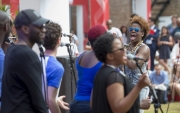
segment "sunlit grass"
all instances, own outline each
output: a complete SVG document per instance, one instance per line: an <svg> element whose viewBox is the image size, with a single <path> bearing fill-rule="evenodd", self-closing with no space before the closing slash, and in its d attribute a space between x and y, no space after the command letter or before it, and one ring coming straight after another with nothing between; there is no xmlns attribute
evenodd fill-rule
<svg viewBox="0 0 180 113"><path fill-rule="evenodd" d="M169 104L169 108L168 112L167 111L168 103L166 104L161 104L161 107L164 113L175 113L180 113L180 102L174 102ZM151 106L149 110L145 110L145 112L143 113L154 113L154 104L151 104ZM159 108L158 113L161 113L160 109Z"/></svg>

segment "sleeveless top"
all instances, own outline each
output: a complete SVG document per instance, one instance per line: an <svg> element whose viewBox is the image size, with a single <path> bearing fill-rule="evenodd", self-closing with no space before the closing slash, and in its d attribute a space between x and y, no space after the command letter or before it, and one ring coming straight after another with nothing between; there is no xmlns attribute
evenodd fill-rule
<svg viewBox="0 0 180 113"><path fill-rule="evenodd" d="M136 84L138 83L136 82L138 82L141 75L142 75L138 67L134 69L129 69L127 65L125 65L125 72L126 76L127 76L132 79L133 83ZM144 63L141 68L142 72L146 72L147 68L148 62L144 62ZM138 49L142 46L146 44L143 43L141 44L136 48L134 52L133 52L130 54L136 55L138 51Z"/></svg>
<svg viewBox="0 0 180 113"><path fill-rule="evenodd" d="M123 84L124 88L124 95L127 96L132 89L133 89L134 85L130 80L129 78L120 73L115 69L106 65L105 65L101 67L101 68L96 75L94 82L93 92L92 101L92 113L113 113L111 109L107 98L107 94L106 91L107 87L114 83L120 82L119 83ZM130 109L127 113L139 113L140 106L139 97L135 100L135 102L134 103Z"/></svg>
<svg viewBox="0 0 180 113"><path fill-rule="evenodd" d="M100 68L102 65L101 61L100 63L99 61L97 64L90 68L86 68L79 65L79 63L85 52L83 53L77 58L76 63L76 68L78 72L78 77L76 93L74 97L75 100L82 101L90 101L91 92L93 85L94 78L97 72Z"/></svg>

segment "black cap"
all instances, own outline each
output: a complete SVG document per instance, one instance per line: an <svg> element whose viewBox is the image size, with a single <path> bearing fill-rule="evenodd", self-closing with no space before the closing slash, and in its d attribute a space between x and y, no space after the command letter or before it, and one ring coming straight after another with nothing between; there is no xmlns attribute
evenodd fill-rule
<svg viewBox="0 0 180 113"><path fill-rule="evenodd" d="M41 17L39 13L37 11L30 9L25 9L27 10L22 10L21 13L20 11L16 17L14 22L15 28L19 28L24 25L35 24L33 25L42 26L43 24L47 24L45 23L49 22L49 20Z"/></svg>

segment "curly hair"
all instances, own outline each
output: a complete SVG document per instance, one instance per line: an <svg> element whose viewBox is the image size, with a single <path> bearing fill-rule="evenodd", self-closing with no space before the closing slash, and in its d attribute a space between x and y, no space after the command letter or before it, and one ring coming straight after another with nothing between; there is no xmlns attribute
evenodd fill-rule
<svg viewBox="0 0 180 113"><path fill-rule="evenodd" d="M106 62L106 58L107 54L112 52L112 44L116 37L113 37L115 36L109 33L106 33L102 35L98 38L97 39L94 43L93 48L95 55L99 61L103 62L104 63Z"/></svg>
<svg viewBox="0 0 180 113"><path fill-rule="evenodd" d="M60 37L62 30L60 25L56 23L52 22L50 22L45 26L46 30L46 34L44 40L44 44L42 45L46 48L45 49L51 50L55 49L57 42Z"/></svg>
<svg viewBox="0 0 180 113"><path fill-rule="evenodd" d="M92 27L91 27L89 31L88 32L88 40L89 40L92 47L93 47L93 44L96 39L100 36L106 32L106 30L104 26L100 25L96 25Z"/></svg>
<svg viewBox="0 0 180 113"><path fill-rule="evenodd" d="M130 19L130 24L131 26L134 22L135 23L139 24L141 28L144 33L144 36L142 38L143 41L149 33L150 29L149 25L147 21L141 17L136 15L135 17L134 15L134 17Z"/></svg>

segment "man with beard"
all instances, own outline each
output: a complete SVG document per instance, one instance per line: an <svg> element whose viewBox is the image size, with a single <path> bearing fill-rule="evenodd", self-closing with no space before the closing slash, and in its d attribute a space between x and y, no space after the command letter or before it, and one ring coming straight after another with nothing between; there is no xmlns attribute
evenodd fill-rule
<svg viewBox="0 0 180 113"><path fill-rule="evenodd" d="M10 31L10 20L8 16L5 12L1 11L0 12L0 98L1 96L2 82L2 77L4 66L4 59L5 55L3 49L1 47L3 43L4 39L8 38ZM0 109L1 107L1 98L0 100Z"/></svg>
<svg viewBox="0 0 180 113"><path fill-rule="evenodd" d="M47 107L42 94L42 67L38 57L36 53L32 50L32 46L36 43L41 44L45 35L45 25L49 20L42 18L36 11L29 9L25 10L22 10L16 17L14 22L18 37L19 40L18 43L9 47L6 53L4 64L4 71L2 81L2 104L1 113L47 113Z"/></svg>

